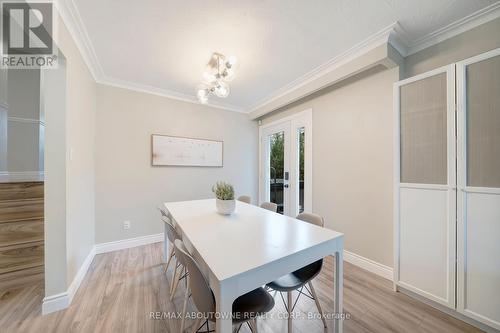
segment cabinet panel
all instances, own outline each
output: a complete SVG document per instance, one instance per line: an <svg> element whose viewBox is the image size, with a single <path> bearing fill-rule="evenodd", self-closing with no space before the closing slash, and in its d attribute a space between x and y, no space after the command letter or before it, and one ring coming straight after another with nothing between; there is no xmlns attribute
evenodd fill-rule
<svg viewBox="0 0 500 333"><path fill-rule="evenodd" d="M395 197L395 284L451 308L455 308L456 208L455 137L455 66L451 65L399 82L395 84L395 115L396 139L395 152L396 156Z"/></svg>
<svg viewBox="0 0 500 333"><path fill-rule="evenodd" d="M483 316L497 323L497 327L500 327L500 262L499 258L500 250L500 194L466 193L465 203L467 207L465 225L467 232L465 236L465 256L463 260L466 268L464 274L463 303L464 310L477 316Z"/></svg>
<svg viewBox="0 0 500 333"><path fill-rule="evenodd" d="M459 188L457 206L458 215L457 230L457 308L461 313L500 330L500 262L499 258L500 248L500 48L486 53L463 61L457 64L457 139L458 154L457 163L457 184Z"/></svg>
<svg viewBox="0 0 500 333"><path fill-rule="evenodd" d="M400 193L401 199L400 218L400 282L411 289L417 291L438 302L447 305L451 296L449 287L450 275L455 273L450 270L454 264L454 253L450 254L447 240L450 232L448 228L448 195L446 190L427 190L402 188Z"/></svg>

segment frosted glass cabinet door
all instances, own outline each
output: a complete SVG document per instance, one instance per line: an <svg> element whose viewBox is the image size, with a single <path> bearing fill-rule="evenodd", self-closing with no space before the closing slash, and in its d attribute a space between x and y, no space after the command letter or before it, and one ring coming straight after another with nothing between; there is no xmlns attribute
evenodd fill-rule
<svg viewBox="0 0 500 333"><path fill-rule="evenodd" d="M446 73L439 74L400 86L400 124L401 154L401 183L436 184L447 184L447 86Z"/></svg>
<svg viewBox="0 0 500 333"><path fill-rule="evenodd" d="M457 207L458 214L457 247L458 264L457 279L457 309L466 315L500 330L500 153L500 48L482 55L469 59L457 64L458 127L457 132L458 139L457 182L459 189Z"/></svg>
<svg viewBox="0 0 500 333"><path fill-rule="evenodd" d="M395 167L396 171L395 188L395 265L394 278L395 284L451 308L455 308L455 225L456 221L455 124L455 66L448 66L396 83L394 88L395 104L395 129L397 134L395 148Z"/></svg>

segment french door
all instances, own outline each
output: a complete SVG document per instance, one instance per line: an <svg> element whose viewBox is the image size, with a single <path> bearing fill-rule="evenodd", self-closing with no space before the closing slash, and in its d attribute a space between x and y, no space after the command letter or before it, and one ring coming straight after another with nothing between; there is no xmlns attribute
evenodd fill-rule
<svg viewBox="0 0 500 333"><path fill-rule="evenodd" d="M295 216L302 211L312 211L312 110L307 110L294 116L285 118L279 121L260 126L260 156L259 201L261 203L266 201L276 203L278 207L278 213L290 216Z"/></svg>

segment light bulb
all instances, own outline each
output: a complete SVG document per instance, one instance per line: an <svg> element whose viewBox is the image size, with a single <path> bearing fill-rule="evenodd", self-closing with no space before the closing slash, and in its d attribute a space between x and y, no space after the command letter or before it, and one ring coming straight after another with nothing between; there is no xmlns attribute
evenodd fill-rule
<svg viewBox="0 0 500 333"><path fill-rule="evenodd" d="M238 61L236 57L235 56L231 56L227 58L226 67L234 70L238 63Z"/></svg>
<svg viewBox="0 0 500 333"><path fill-rule="evenodd" d="M208 102L208 91L205 89L200 89L199 91L198 89L197 96L200 103L205 104Z"/></svg>
<svg viewBox="0 0 500 333"><path fill-rule="evenodd" d="M216 83L214 92L217 97L224 98L228 96L230 91L229 88L229 87L225 82L221 81L217 81Z"/></svg>

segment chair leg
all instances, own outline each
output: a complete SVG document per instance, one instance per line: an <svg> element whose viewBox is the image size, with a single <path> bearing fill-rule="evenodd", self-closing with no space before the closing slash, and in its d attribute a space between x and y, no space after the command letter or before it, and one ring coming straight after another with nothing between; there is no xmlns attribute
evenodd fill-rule
<svg viewBox="0 0 500 333"><path fill-rule="evenodd" d="M173 258L174 254L174 253L173 249L171 249L169 258L168 258L165 268L164 273L166 274L170 263L172 258Z"/></svg>
<svg viewBox="0 0 500 333"><path fill-rule="evenodd" d="M191 331L192 333L196 333L198 331L198 327L199 328L203 318L197 316L196 322L194 323L193 328Z"/></svg>
<svg viewBox="0 0 500 333"><path fill-rule="evenodd" d="M170 293L172 294L173 287L175 279L177 274L178 262L176 256L174 259L174 269L173 276L170 287Z"/></svg>
<svg viewBox="0 0 500 333"><path fill-rule="evenodd" d="M292 308L293 304L292 297L292 292L290 291L288 292L287 293L287 302L288 320L288 333L292 333Z"/></svg>
<svg viewBox="0 0 500 333"><path fill-rule="evenodd" d="M175 294L177 287L182 275L183 275L184 267L181 267L180 271L176 274L178 275L174 277L174 282L172 290L170 299L173 300L173 298Z"/></svg>
<svg viewBox="0 0 500 333"><path fill-rule="evenodd" d="M258 333L257 323L257 319L255 317L252 321L253 333Z"/></svg>
<svg viewBox="0 0 500 333"><path fill-rule="evenodd" d="M189 296L189 288L186 288L185 291L184 301L183 305L182 316L181 322L180 333L183 333L185 321L187 305L188 300ZM188 278L189 277L186 277L186 281Z"/></svg>
<svg viewBox="0 0 500 333"><path fill-rule="evenodd" d="M312 283L313 282L309 281L308 284L311 291L313 297L315 301L318 311L320 314L325 328L327 328L327 325L325 317L323 312L318 298Z"/></svg>

